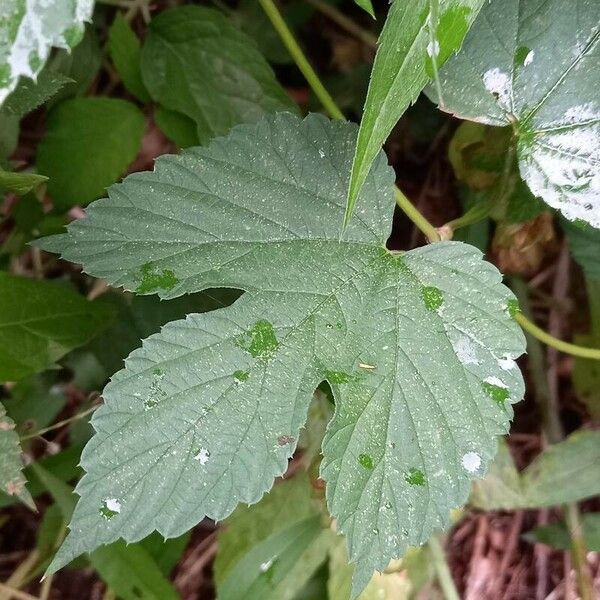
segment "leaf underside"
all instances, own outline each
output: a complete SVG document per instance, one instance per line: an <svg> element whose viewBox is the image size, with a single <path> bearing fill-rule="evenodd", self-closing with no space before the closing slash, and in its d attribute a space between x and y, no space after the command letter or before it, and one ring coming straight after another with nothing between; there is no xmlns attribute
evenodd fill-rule
<svg viewBox="0 0 600 600"><path fill-rule="evenodd" d="M448 524L448 511L465 501L471 479L482 475L496 450L495 436L507 431L514 401L521 399L524 382L513 360L524 351L524 338L509 314L516 302L494 266L482 261L479 250L458 242L439 243L400 255L385 250L393 208L393 173L380 154L362 190L356 214L340 243L338 235L356 136L356 127L312 114L304 120L284 112L235 129L212 144L158 159L153 173L134 174L109 189L109 198L91 204L84 219L71 224L67 233L41 242L41 246L82 264L87 272L139 293L156 293L166 298L221 285L247 291L230 307L172 322L134 351L103 392L105 403L91 419L96 432L81 457L86 473L75 491L81 496L66 540L50 569L54 571L79 554L119 538L135 542L156 529L168 537L179 535L207 516L220 521L239 503L255 503L284 471L293 452L314 390L325 378L332 385L337 407L324 441L322 470L330 510L348 541L357 590L408 546L423 543L434 529Z"/></svg>
<svg viewBox="0 0 600 600"><path fill-rule="evenodd" d="M600 3L594 0L582 0L576 3L557 0L510 0L485 3L459 54L447 62L440 74L444 95L444 109L463 118L495 125L513 125L518 137L517 149L521 174L533 193L571 220L581 219L600 229L600 102L598 98L598 84L600 80L600 62L598 58L600 35ZM435 91L430 90L429 95L434 98Z"/></svg>

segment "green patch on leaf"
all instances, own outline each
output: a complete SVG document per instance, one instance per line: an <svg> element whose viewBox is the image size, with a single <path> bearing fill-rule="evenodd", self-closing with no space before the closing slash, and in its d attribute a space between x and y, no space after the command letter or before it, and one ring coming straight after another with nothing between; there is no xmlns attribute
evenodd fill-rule
<svg viewBox="0 0 600 600"><path fill-rule="evenodd" d="M136 290L137 293L142 294L150 293L159 290L172 290L179 281L171 269L163 269L160 271L156 271L154 265L147 263L142 266L141 271L142 278L140 283Z"/></svg>
<svg viewBox="0 0 600 600"><path fill-rule="evenodd" d="M520 308L518 300L514 298L512 298L508 300L506 309L510 317L514 319L519 312L520 312Z"/></svg>
<svg viewBox="0 0 600 600"><path fill-rule="evenodd" d="M492 382L484 381L483 388L485 392L494 402L500 406L504 406L506 402L510 397L510 392L507 388Z"/></svg>
<svg viewBox="0 0 600 600"><path fill-rule="evenodd" d="M100 515L106 520L110 520L120 512L120 504L117 500L113 499L107 499L102 502L99 511Z"/></svg>
<svg viewBox="0 0 600 600"><path fill-rule="evenodd" d="M358 457L358 461L365 469L372 470L374 467L374 462L372 456L368 454L360 454Z"/></svg>
<svg viewBox="0 0 600 600"><path fill-rule="evenodd" d="M260 320L247 332L238 337L237 341L237 345L249 352L253 358L268 358L278 349L279 345L272 323L265 320Z"/></svg>
<svg viewBox="0 0 600 600"><path fill-rule="evenodd" d="M241 370L236 370L233 374L233 376L236 380L240 382L244 382L248 380L249 376L249 371Z"/></svg>
<svg viewBox="0 0 600 600"><path fill-rule="evenodd" d="M325 378L332 384L344 384L348 383L354 379L354 376L342 371L331 371L329 370L325 372Z"/></svg>
<svg viewBox="0 0 600 600"><path fill-rule="evenodd" d="M409 469L409 470L405 475L405 481L411 485L416 486L424 486L426 483L426 477L422 470L413 467Z"/></svg>
<svg viewBox="0 0 600 600"><path fill-rule="evenodd" d="M434 311L438 309L443 305L444 299L442 291L438 288L433 286L425 286L422 290L422 295L423 301L426 307L430 311Z"/></svg>

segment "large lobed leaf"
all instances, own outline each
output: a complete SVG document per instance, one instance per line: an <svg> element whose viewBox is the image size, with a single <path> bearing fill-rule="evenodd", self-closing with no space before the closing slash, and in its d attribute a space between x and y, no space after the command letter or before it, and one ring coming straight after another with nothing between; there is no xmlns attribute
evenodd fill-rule
<svg viewBox="0 0 600 600"><path fill-rule="evenodd" d="M356 214L340 243L338 236L357 128L312 114L304 121L284 112L238 128L212 144L158 159L154 173L133 174L88 208L86 218L70 225L68 233L41 243L46 248L84 265L86 271L128 289L171 297L217 285L247 290L231 307L169 323L126 360L126 368L115 376L104 391L105 404L93 416L95 435L81 456L86 473L76 489L80 497L67 539L50 569L55 570L79 554L121 537L134 542L156 529L166 536L179 535L206 516L220 521L241 502L254 504L287 468L316 385L327 378L335 393L336 411L323 444L323 470L330 510L348 539L351 559L356 562L356 590L410 545L422 544L434 529L448 524L448 511L465 500L471 479L482 475L496 450L495 436L508 430L512 403L521 398L524 384L513 360L524 351L524 338L509 314L515 301L495 267L482 261L479 250L458 242L440 243L399 255L385 250L393 208L393 174L380 154L362 190Z"/></svg>
<svg viewBox="0 0 600 600"><path fill-rule="evenodd" d="M358 137L348 192L348 199L344 220L348 222L352 214L361 188L377 155L390 132L407 108L413 103L439 67L455 52L459 49L470 26L483 4L483 0L414 0L410 2L395 0L392 4L379 40Z"/></svg>
<svg viewBox="0 0 600 600"><path fill-rule="evenodd" d="M600 62L598 58L600 34L600 4L595 0L568 2L561 0L507 0L486 3L466 39L461 52L447 63L440 73L444 94L445 109L461 117L494 125L512 125L518 138L517 147L521 174L533 193L541 197L551 206L558 209L570 220L581 219L600 228L600 103L598 99L598 84L600 80Z"/></svg>
<svg viewBox="0 0 600 600"><path fill-rule="evenodd" d="M19 77L23 76L35 79L44 65L52 47L71 48L81 40L84 30L84 22L91 19L94 0L27 0L4 0L0 5L0 105L17 84Z"/></svg>

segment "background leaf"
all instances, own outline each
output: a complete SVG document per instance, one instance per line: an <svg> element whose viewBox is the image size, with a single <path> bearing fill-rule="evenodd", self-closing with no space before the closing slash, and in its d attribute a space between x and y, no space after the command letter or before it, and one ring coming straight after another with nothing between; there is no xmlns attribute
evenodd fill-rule
<svg viewBox="0 0 600 600"><path fill-rule="evenodd" d="M303 473L279 484L256 505L249 507L238 507L219 534L219 551L215 565L215 579L220 600L249 599L294 599L313 574L325 560L328 550L335 538L335 534L323 526L318 504L311 497L311 487L307 476Z"/></svg>
<svg viewBox="0 0 600 600"><path fill-rule="evenodd" d="M198 139L204 144L216 135L223 135L235 124L257 120L263 113L286 110L297 113L296 106L277 82L271 68L248 37L237 29L219 11L197 6L185 6L165 11L152 20L142 51L142 78L153 99L169 110L184 114L196 123Z"/></svg>
<svg viewBox="0 0 600 600"><path fill-rule="evenodd" d="M85 343L111 322L112 312L108 305L97 302L91 303L73 291L50 282L33 280L0 272L0 381L13 381L33 373L38 372L50 366L70 350Z"/></svg>
<svg viewBox="0 0 600 600"><path fill-rule="evenodd" d="M62 102L50 113L47 124L48 131L38 148L37 163L39 171L50 178L48 189L56 207L64 210L76 204L86 204L104 193L106 187L115 182L138 154L145 125L143 114L132 104L123 100L110 98L78 98Z"/></svg>
<svg viewBox="0 0 600 600"><path fill-rule="evenodd" d="M573 434L564 441L546 448L521 474L517 472L507 447L502 448L492 465L486 478L474 484L471 500L475 506L484 510L511 510L525 508L538 508L575 502L600 494L600 431L581 431Z"/></svg>
<svg viewBox="0 0 600 600"><path fill-rule="evenodd" d="M21 117L37 108L54 96L66 85L74 81L62 73L45 68L38 76L35 82L24 78L6 100L2 108L3 112Z"/></svg>
<svg viewBox="0 0 600 600"><path fill-rule="evenodd" d="M495 436L506 432L515 403L523 394L522 377L513 360L525 349L522 333L508 313L515 300L492 265L483 262L478 250L461 243L440 243L399 255L385 250L393 207L392 174L381 155L363 188L362 201L342 243L337 235L356 132L352 125L312 115L303 120L283 113L234 129L226 139L157 161L155 172L133 175L88 209L86 218L69 226L68 233L41 243L46 249L61 249L67 258L82 261L87 271L139 292L173 296L218 285L248 290L230 307L169 323L126 360L126 369L114 376L104 392L105 403L91 419L97 432L81 458L87 473L76 490L82 498L75 512L69 537L51 568L55 569L76 555L121 537L134 541L156 529L166 536L180 535L206 515L220 521L240 502L255 503L286 469L315 388L325 379L332 385L337 407L325 441L322 471L331 512L348 538L359 588L409 546L423 543L434 528L446 526L449 510L465 501L471 479L483 474L496 449ZM119 512L105 519L105 499L118 501ZM452 391L443 382L454 381Z"/></svg>
<svg viewBox="0 0 600 600"><path fill-rule="evenodd" d="M600 108L596 86L600 76L600 64L596 57L600 35L600 3L590 0L574 3L551 0L542 4L534 0L509 0L485 3L459 54L446 63L440 74L444 91L444 109L463 118L494 125L511 125L518 136L518 154L521 173L534 195L542 197L546 203L559 210L570 220L581 219L600 228Z"/></svg>
<svg viewBox="0 0 600 600"><path fill-rule="evenodd" d="M50 3L39 0L25 3L18 0L6 0L0 9L0 105L16 86L20 76L35 78L44 65L52 47L72 48L83 38L84 22L90 20L93 7L93 0L59 0Z"/></svg>
<svg viewBox="0 0 600 600"><path fill-rule="evenodd" d="M110 28L108 42L108 48L111 59L127 90L142 102L146 103L150 101L150 97L142 81L140 66L141 43L122 14L117 13Z"/></svg>
<svg viewBox="0 0 600 600"><path fill-rule="evenodd" d="M344 219L347 223L353 211L360 190L375 158L395 124L433 76L432 59L440 66L455 52L459 49L468 30L484 0L439 0L439 18L437 23L431 23L432 0L415 0L411 2L395 0L391 6L380 37L358 136L348 193L348 201Z"/></svg>

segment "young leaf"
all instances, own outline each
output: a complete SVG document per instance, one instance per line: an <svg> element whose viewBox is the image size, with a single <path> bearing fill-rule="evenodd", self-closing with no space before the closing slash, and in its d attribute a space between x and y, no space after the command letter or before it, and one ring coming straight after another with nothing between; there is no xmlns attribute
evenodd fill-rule
<svg viewBox="0 0 600 600"><path fill-rule="evenodd" d="M36 0L27 3L17 0L5 0L0 11L0 106L11 91L16 87L19 77L23 76L35 79L44 65L52 47L71 48L81 41L84 30L84 22L91 19L94 0L59 0L51 2Z"/></svg>
<svg viewBox="0 0 600 600"><path fill-rule="evenodd" d="M42 175L31 173L4 171L0 166L0 193L7 192L11 192L17 195L24 195L37 187L47 180L48 178Z"/></svg>
<svg viewBox="0 0 600 600"><path fill-rule="evenodd" d="M105 547L99 548L90 556L91 563L100 576L113 591L123 600L180 600L179 596L171 584L160 571L156 563L141 544L126 545L122 540Z"/></svg>
<svg viewBox="0 0 600 600"><path fill-rule="evenodd" d="M117 13L109 31L108 45L109 53L117 71L121 77L127 90L145 104L151 100L142 80L140 66L140 42L126 19L121 13Z"/></svg>
<svg viewBox="0 0 600 600"><path fill-rule="evenodd" d="M464 37L485 0L434 0L414 0L410 2L395 0L392 4L379 40L379 47L375 58L352 166L344 224L348 223L352 215L359 193L374 160L395 124L433 76L433 68L439 68L461 45ZM432 22L432 12L438 12L436 22ZM439 10L432 11L434 4Z"/></svg>
<svg viewBox="0 0 600 600"><path fill-rule="evenodd" d="M26 480L22 472L23 466L21 458L21 451L18 434L14 431L15 427L14 421L7 416L4 406L0 403L0 489L10 496L16 496L31 508L34 507L33 499L25 486Z"/></svg>
<svg viewBox="0 0 600 600"><path fill-rule="evenodd" d="M293 600L325 559L329 548L335 540L334 532L323 528L318 507L313 505L310 482L304 473L278 485L256 505L251 507L240 506L227 521L219 536L219 550L215 564L215 579L220 600L253 599Z"/></svg>
<svg viewBox="0 0 600 600"><path fill-rule="evenodd" d="M494 125L511 125L518 136L519 170L535 196L540 196L549 205L558 209L570 220L581 219L600 228L600 105L596 88L600 77L600 63L597 59L598 42L600 38L600 3L588 0L577 3L550 0L541 5L535 0L508 0L504 2L486 2L460 53L446 64L440 73L444 91L444 109L463 118Z"/></svg>
<svg viewBox="0 0 600 600"><path fill-rule="evenodd" d="M66 288L44 281L37 281L0 272L0 381L13 381L46 368L72 349L85 343L110 322L112 311L106 304L89 302L78 294Z"/></svg>
<svg viewBox="0 0 600 600"><path fill-rule="evenodd" d="M494 266L482 261L480 251L459 242L439 243L400 255L385 250L393 209L393 174L381 154L362 188L356 215L341 243L337 237L357 130L350 124L312 115L303 121L284 112L232 130L229 136L202 147L157 160L154 173L135 174L109 190L109 198L90 205L85 219L71 224L67 233L40 244L84 265L85 271L132 290L169 297L220 285L248 290L232 306L171 323L146 340L104 390L105 405L93 415L96 434L81 458L87 472L76 490L81 495L68 538L50 569L55 570L78 554L121 537L134 541L157 529L167 537L180 534L206 516L222 520L240 502L255 503L287 467L315 387L326 378L336 397L336 412L325 441L322 474L326 480L329 507L349 541L351 559L357 562L358 586L367 582L372 572L448 523L448 511L465 500L471 479L482 475L495 451L497 435L507 431L514 403L522 397L524 382L513 360L524 351L524 336L509 314L516 303ZM107 498L119 501L119 511L108 519L103 508Z"/></svg>
<svg viewBox="0 0 600 600"><path fill-rule="evenodd" d="M224 134L235 124L257 120L263 113L285 110L297 111L297 108L276 80L271 68L250 39L236 28L219 12L205 7L184 6L164 11L152 20L142 51L142 78L153 99L169 110L184 114L196 123L198 137L201 143L205 143L215 136Z"/></svg>
<svg viewBox="0 0 600 600"><path fill-rule="evenodd" d="M50 114L47 124L47 133L38 147L37 164L39 171L49 177L48 190L56 207L65 210L74 205L80 204L84 205L102 195L107 187L120 177L138 153L145 126L144 116L134 105L123 100L110 98L77 98L62 102Z"/></svg>

